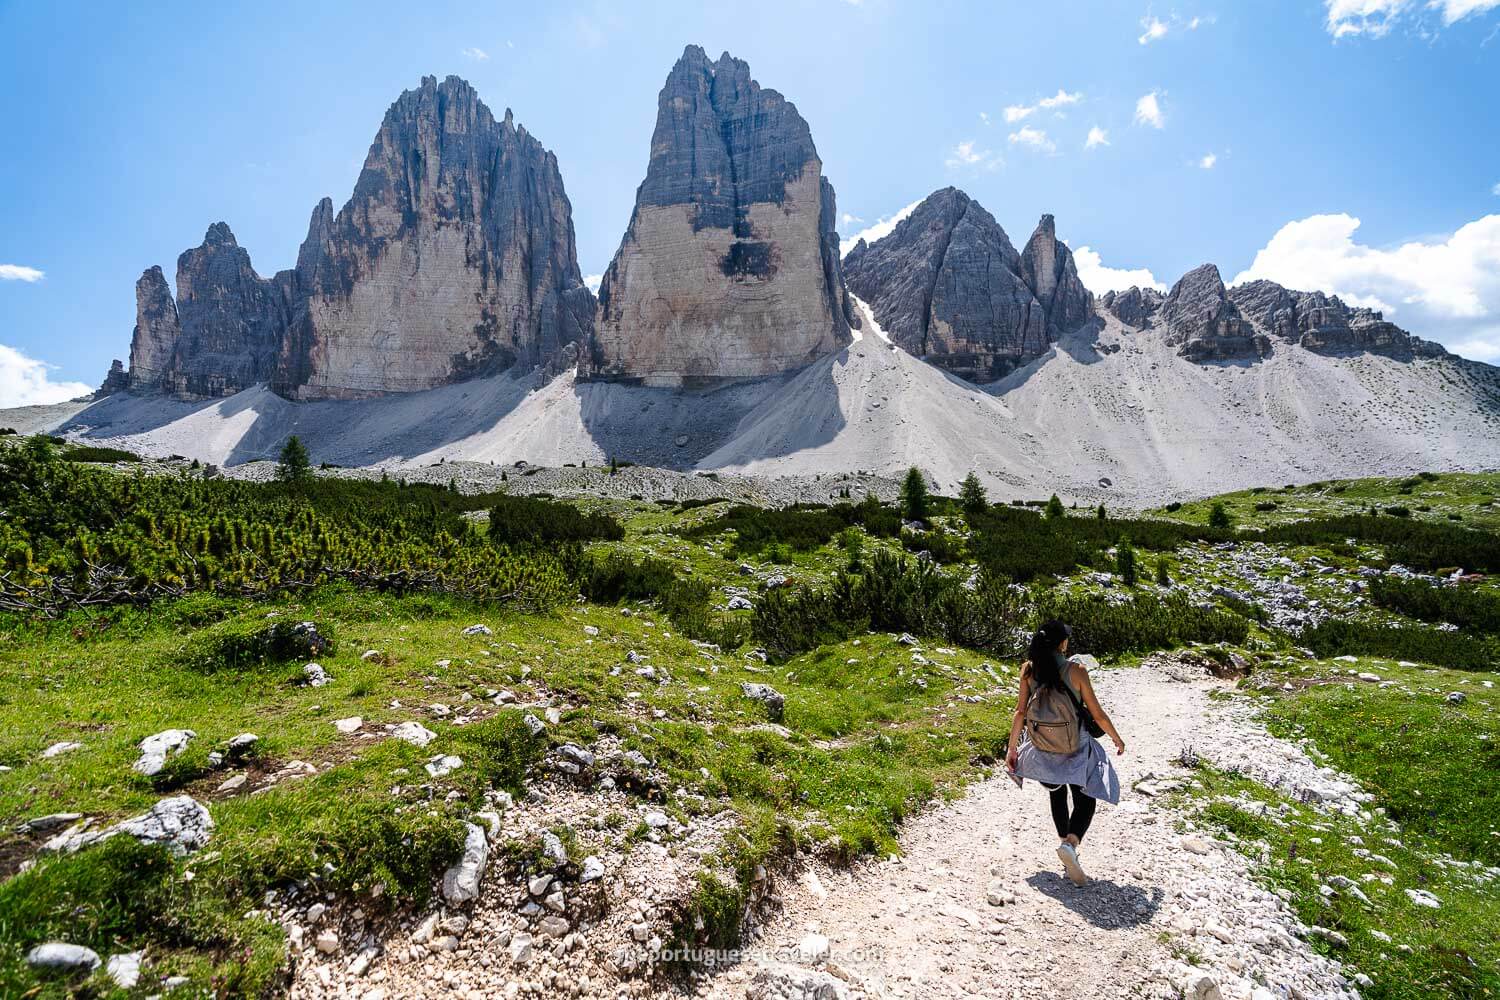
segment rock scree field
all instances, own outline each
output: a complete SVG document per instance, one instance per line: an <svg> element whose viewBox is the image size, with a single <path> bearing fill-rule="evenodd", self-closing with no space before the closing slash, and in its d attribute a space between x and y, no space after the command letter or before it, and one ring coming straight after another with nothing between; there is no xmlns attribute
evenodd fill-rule
<svg viewBox="0 0 1500 1000"><path fill-rule="evenodd" d="M0 441L0 988L3 996L584 997L1029 997L1045 981L1061 996L1388 998L1495 996L1500 953L1487 929L1500 920L1500 726L1494 680L1500 653L1500 474L1444 473L1265 487L1143 511L1066 504L1054 496L993 504L976 478L949 496L924 476L815 478L780 494L770 481L677 477L702 493L640 499L648 469L567 470L577 496L558 500L530 477L426 482L317 473L293 450L263 482L38 436L10 435ZM1126 742L1119 807L1103 807L1081 853L1093 881L1077 888L1059 874L1042 791L1002 773L1020 661L1031 628L1064 617Z"/></svg>

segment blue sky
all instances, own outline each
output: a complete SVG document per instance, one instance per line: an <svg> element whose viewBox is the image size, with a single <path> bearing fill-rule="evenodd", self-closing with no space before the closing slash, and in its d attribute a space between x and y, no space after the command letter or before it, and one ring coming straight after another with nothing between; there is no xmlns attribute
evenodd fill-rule
<svg viewBox="0 0 1500 1000"><path fill-rule="evenodd" d="M1123 280L1169 283L1204 260L1218 263L1225 277L1265 276L1387 307L1397 322L1475 358L1500 361L1500 0L1185 0L1177 4L1107 0L948 2L575 3L74 4L0 0L0 90L8 155L0 160L0 407L98 383L111 358L127 356L135 279L152 263L166 269L217 220L227 221L262 275L291 265L319 197L345 202L386 106L425 74L462 74L498 115L506 108L557 155L572 204L583 271L602 272L617 247L645 167L659 86L687 42L747 59L757 80L786 94L809 122L850 235L949 183L978 198L1022 244L1042 212L1053 212L1095 291Z"/></svg>

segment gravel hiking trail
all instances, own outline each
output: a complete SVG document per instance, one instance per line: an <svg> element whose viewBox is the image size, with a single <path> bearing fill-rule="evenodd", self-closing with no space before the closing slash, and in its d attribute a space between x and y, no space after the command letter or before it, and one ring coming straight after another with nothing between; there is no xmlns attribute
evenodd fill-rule
<svg viewBox="0 0 1500 1000"><path fill-rule="evenodd" d="M900 858L869 859L844 870L811 864L781 887L781 907L759 928L748 959L714 979L709 996L767 998L1176 997L1260 1000L1359 996L1342 968L1308 948L1305 928L1283 902L1252 880L1246 859L1149 794L1190 774L1176 762L1185 746L1218 765L1315 788L1353 788L1290 744L1267 735L1239 700L1210 699L1209 692L1228 683L1175 671L1171 663L1153 658L1141 667L1093 672L1101 701L1128 743L1125 757L1114 757L1123 785L1120 806L1101 805L1079 855L1092 880L1080 889L1063 877L1045 791L1031 781L1020 790L1003 774L973 786L963 797L914 817L903 829Z"/></svg>

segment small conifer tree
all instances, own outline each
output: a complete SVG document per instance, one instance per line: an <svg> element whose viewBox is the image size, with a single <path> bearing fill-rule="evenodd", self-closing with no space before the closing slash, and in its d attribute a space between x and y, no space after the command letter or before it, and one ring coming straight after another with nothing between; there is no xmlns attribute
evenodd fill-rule
<svg viewBox="0 0 1500 1000"><path fill-rule="evenodd" d="M301 483L310 479L312 475L310 459L307 449L298 436L294 435L287 439L280 453L277 469L277 479L289 483Z"/></svg>
<svg viewBox="0 0 1500 1000"><path fill-rule="evenodd" d="M909 521L925 521L928 515L928 501L929 497L926 482L920 470L912 466L907 473L901 489L901 499L904 518Z"/></svg>

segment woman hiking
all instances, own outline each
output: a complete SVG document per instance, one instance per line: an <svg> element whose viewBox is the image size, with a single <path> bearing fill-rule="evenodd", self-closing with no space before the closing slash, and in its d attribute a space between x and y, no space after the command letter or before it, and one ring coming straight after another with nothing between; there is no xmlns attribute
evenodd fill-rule
<svg viewBox="0 0 1500 1000"><path fill-rule="evenodd" d="M1126 746L1096 697L1087 670L1081 663L1066 658L1072 628L1053 619L1043 624L1030 641L1028 657L1022 668L1017 706L1013 719L1006 764L1018 786L1025 777L1037 781L1049 790L1052 816L1060 841L1056 851L1072 883L1081 886L1088 882L1077 853L1092 820L1098 798L1117 805L1119 798L1119 780L1106 752L1094 736L1108 734L1120 755Z"/></svg>

